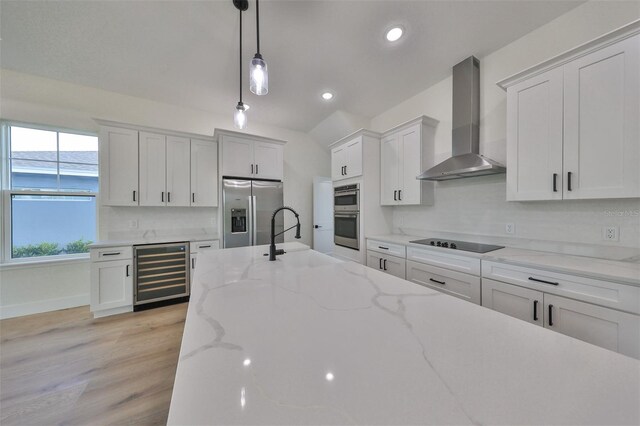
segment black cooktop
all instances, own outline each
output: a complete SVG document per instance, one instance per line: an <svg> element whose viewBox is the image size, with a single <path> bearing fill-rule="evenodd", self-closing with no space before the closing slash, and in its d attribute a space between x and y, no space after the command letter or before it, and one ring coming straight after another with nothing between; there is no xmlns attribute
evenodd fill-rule
<svg viewBox="0 0 640 426"><path fill-rule="evenodd" d="M479 253L485 253L504 248L504 246L500 246L470 242L463 241L445 240L431 238L427 239L410 241L412 243L457 250Z"/></svg>

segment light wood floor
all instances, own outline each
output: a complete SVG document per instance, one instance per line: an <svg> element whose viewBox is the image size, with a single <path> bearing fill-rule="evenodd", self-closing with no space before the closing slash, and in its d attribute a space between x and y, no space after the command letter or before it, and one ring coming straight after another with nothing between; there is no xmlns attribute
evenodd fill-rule
<svg viewBox="0 0 640 426"><path fill-rule="evenodd" d="M3 426L12 424L29 425L79 424L84 425L121 424L166 424L187 307L187 303L134 313L130 313L94 320L87 307L82 307L0 321L0 422Z"/></svg>

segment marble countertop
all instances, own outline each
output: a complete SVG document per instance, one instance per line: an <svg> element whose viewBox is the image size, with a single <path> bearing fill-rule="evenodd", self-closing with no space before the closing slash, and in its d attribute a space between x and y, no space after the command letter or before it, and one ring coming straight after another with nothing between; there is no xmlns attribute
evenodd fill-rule
<svg viewBox="0 0 640 426"><path fill-rule="evenodd" d="M432 290L352 262L343 262L311 250L293 251L284 245L289 252L271 263L264 254L268 247L250 247L205 252L199 259L192 288L168 420L169 425L223 424L640 424L640 365L639 361Z"/></svg>
<svg viewBox="0 0 640 426"><path fill-rule="evenodd" d="M509 247L482 254L450 250L451 253L479 258L483 260L501 262L520 266L540 268L550 271L617 282L632 285L640 286L640 259L632 258L625 261L621 260L612 260L593 257ZM426 248L442 252L443 248L438 248L410 243L411 241L425 238L411 235L388 234L368 236L366 239L370 239L422 248ZM467 241L484 242L482 238L469 236Z"/></svg>
<svg viewBox="0 0 640 426"><path fill-rule="evenodd" d="M146 237L139 237L133 236L129 238L100 240L90 244L89 248L99 248L121 246L139 245L146 244L154 244L176 242L189 242L215 240L219 240L218 234L212 233L189 233L185 234L165 235Z"/></svg>

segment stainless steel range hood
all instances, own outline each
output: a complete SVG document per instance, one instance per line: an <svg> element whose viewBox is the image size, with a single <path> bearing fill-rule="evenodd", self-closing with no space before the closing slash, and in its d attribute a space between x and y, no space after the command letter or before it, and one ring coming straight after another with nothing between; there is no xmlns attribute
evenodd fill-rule
<svg viewBox="0 0 640 426"><path fill-rule="evenodd" d="M421 174L417 179L439 181L502 173L506 173L506 168L499 163L479 154L479 120L480 98L479 60L471 56L453 67L453 106L452 157L429 169Z"/></svg>

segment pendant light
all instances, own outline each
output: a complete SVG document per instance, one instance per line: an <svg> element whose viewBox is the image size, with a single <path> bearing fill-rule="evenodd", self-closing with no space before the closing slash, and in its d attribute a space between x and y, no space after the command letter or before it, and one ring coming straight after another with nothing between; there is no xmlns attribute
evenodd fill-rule
<svg viewBox="0 0 640 426"><path fill-rule="evenodd" d="M256 22L257 44L257 51L250 63L250 91L257 95L266 95L268 92L268 74L267 65L260 53L259 15L259 7L258 0L256 0Z"/></svg>
<svg viewBox="0 0 640 426"><path fill-rule="evenodd" d="M239 100L234 113L234 126L241 130L245 128L247 124L246 107L242 101L242 12L247 10L248 6L248 0L233 0L234 6L238 9L240 14L239 55Z"/></svg>

